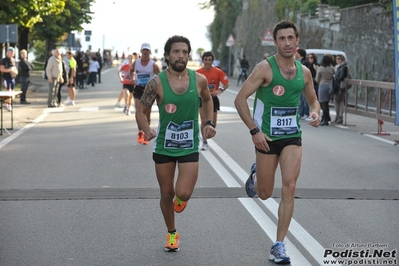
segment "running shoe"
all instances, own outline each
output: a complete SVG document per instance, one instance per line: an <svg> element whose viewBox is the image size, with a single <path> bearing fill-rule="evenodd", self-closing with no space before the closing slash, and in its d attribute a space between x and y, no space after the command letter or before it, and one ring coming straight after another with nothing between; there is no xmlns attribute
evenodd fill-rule
<svg viewBox="0 0 399 266"><path fill-rule="evenodd" d="M71 106L75 105L74 101L70 100L69 100L67 104L67 106Z"/></svg>
<svg viewBox="0 0 399 266"><path fill-rule="evenodd" d="M256 196L256 191L254 189L254 181L253 176L256 172L256 163L252 163L254 164L251 167L251 171L249 176L245 184L245 189L248 196L252 198Z"/></svg>
<svg viewBox="0 0 399 266"><path fill-rule="evenodd" d="M10 113L12 111L12 107L11 104L7 104L6 108Z"/></svg>
<svg viewBox="0 0 399 266"><path fill-rule="evenodd" d="M166 239L165 250L166 251L171 252L175 252L179 251L179 235L176 231L175 233L167 233Z"/></svg>
<svg viewBox="0 0 399 266"><path fill-rule="evenodd" d="M201 149L202 150L204 151L208 149L208 143L207 142L203 142Z"/></svg>
<svg viewBox="0 0 399 266"><path fill-rule="evenodd" d="M148 145L149 141L144 137L143 136L142 144L144 145Z"/></svg>
<svg viewBox="0 0 399 266"><path fill-rule="evenodd" d="M271 248L270 254L269 256L269 260L273 261L277 264L290 264L290 258L286 253L285 242L278 242L280 243L275 243Z"/></svg>
<svg viewBox="0 0 399 266"><path fill-rule="evenodd" d="M131 114L130 110L128 109L127 108L126 115L128 116L132 115Z"/></svg>
<svg viewBox="0 0 399 266"><path fill-rule="evenodd" d="M121 108L122 107L120 103L118 101L115 105L116 108Z"/></svg>
<svg viewBox="0 0 399 266"><path fill-rule="evenodd" d="M139 131L138 134L137 142L139 143L143 143L144 139L144 135L143 132Z"/></svg>
<svg viewBox="0 0 399 266"><path fill-rule="evenodd" d="M184 201L180 200L176 195L173 204L174 202L174 211L177 213L181 213L185 208L187 204L187 201Z"/></svg>
<svg viewBox="0 0 399 266"><path fill-rule="evenodd" d="M127 110L127 106L125 106L123 110L123 113L126 113L128 109Z"/></svg>

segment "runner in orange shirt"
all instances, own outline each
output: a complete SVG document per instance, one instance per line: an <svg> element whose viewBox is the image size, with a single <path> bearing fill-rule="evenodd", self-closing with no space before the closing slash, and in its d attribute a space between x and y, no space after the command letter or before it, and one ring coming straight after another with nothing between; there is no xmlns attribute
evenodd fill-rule
<svg viewBox="0 0 399 266"><path fill-rule="evenodd" d="M120 66L117 73L121 83L123 84L122 88L122 92L125 103L125 107L124 107L123 111L126 115L130 115L131 114L130 109L129 111L131 105L134 87L132 83L132 78L130 74L130 69L133 61L133 57L132 55L128 55L127 60L124 61Z"/></svg>
<svg viewBox="0 0 399 266"><path fill-rule="evenodd" d="M197 72L203 74L207 79L208 83L208 87L212 96L214 109L213 115L213 119L216 128L217 120L217 111L220 110L220 102L218 96L225 90L229 87L229 80L226 74L220 69L214 66L213 67L213 63L215 58L214 54L210 51L203 53L202 57L203 67L197 70ZM206 119L204 113L202 109L202 104L200 101L201 132L203 139L203 143L200 150L207 150L208 146L207 140L205 136L203 131L206 124ZM224 87L218 87L221 82Z"/></svg>

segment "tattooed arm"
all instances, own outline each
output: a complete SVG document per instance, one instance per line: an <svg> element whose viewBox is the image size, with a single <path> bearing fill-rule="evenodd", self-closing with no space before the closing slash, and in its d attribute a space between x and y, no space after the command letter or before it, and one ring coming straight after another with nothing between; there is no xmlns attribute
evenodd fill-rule
<svg viewBox="0 0 399 266"><path fill-rule="evenodd" d="M136 120L139 127L144 133L147 140L150 140L156 137L156 131L150 128L147 118L146 114L149 112L151 107L157 98L158 94L158 84L160 84L159 78L155 77L149 81L149 82L146 86L138 107L136 107Z"/></svg>

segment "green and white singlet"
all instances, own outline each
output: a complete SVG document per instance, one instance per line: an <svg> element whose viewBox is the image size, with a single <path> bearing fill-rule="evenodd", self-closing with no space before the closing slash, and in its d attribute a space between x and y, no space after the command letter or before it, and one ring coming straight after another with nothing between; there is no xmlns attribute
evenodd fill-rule
<svg viewBox="0 0 399 266"><path fill-rule="evenodd" d="M161 81L163 92L163 98L162 103L158 104L159 112L159 122L156 139L154 145L154 153L175 157L185 156L199 151L200 136L198 116L199 112L199 96L196 81L196 72L192 70L188 69L189 79L189 86L186 92L182 94L176 94L171 88L166 75L166 71L162 72L158 75Z"/></svg>
<svg viewBox="0 0 399 266"><path fill-rule="evenodd" d="M267 58L271 66L273 75L272 81L266 87L259 87L256 93L253 111L253 117L255 122L262 132L269 136L272 140L276 140L286 138L301 137L301 133L300 120L298 112L301 93L305 87L304 75L303 74L301 61L295 60L295 64L297 69L295 77L291 80L285 79L280 72L278 65L274 56L272 56Z"/></svg>

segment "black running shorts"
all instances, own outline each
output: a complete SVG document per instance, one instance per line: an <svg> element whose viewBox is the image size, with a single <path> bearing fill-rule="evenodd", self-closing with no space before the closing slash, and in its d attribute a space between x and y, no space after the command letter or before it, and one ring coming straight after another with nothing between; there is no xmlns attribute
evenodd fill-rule
<svg viewBox="0 0 399 266"><path fill-rule="evenodd" d="M160 154L153 153L153 159L155 163L159 164L163 164L172 162L176 163L177 162L181 163L198 162L199 160L199 152L197 152L187 155L178 157L174 157Z"/></svg>
<svg viewBox="0 0 399 266"><path fill-rule="evenodd" d="M255 150L263 154L275 154L279 156L280 156L281 152L285 146L293 145L302 146L301 138L285 138L287 139L283 139L271 141L267 141L268 146L269 144L270 151L267 152L263 150L260 150L255 147Z"/></svg>

